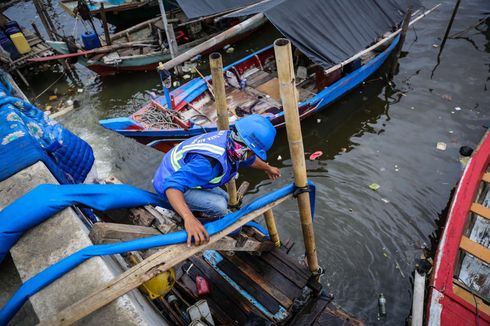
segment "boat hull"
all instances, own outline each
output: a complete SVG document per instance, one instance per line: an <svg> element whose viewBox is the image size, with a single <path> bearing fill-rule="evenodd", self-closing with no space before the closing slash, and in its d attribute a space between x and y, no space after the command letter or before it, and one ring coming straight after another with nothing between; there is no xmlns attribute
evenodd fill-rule
<svg viewBox="0 0 490 326"><path fill-rule="evenodd" d="M479 146L468 163L455 192L444 230L436 254L434 265L434 270L431 282L426 316L428 325L490 325L490 307L475 295L458 285L453 278L456 272L458 260L460 255L460 246L462 242L470 211L481 185L483 175L487 170L490 163L490 132L487 132ZM474 304L478 301L478 309Z"/></svg>
<svg viewBox="0 0 490 326"><path fill-rule="evenodd" d="M324 109L350 91L359 85L380 68L390 55L398 43L399 37L396 37L389 47L377 56L362 66L358 69L347 75L307 100L298 104L299 109L300 119L305 119L315 114ZM116 132L127 137L133 138L141 143L158 149L163 148L172 148L164 144L174 144L184 139L198 135L207 132L215 131L217 128L212 128L194 127L186 129L156 130L145 130L142 128L135 128L130 119L127 119L124 125L114 124L110 120L100 121L101 125ZM274 116L271 121L276 128L284 127L285 122L283 112ZM204 82L197 80L187 83L199 84L195 91L189 92L189 94L197 92L206 86ZM247 58L256 56L265 51L269 50L270 46L250 55L243 59L231 65L232 66L244 61Z"/></svg>

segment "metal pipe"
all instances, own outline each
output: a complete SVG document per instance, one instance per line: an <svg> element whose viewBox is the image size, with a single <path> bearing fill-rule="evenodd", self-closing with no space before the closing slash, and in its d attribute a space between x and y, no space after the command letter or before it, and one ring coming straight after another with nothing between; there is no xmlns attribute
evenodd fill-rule
<svg viewBox="0 0 490 326"><path fill-rule="evenodd" d="M295 84L295 78L291 46L291 42L286 39L279 39L274 42L274 47L279 80L280 93L285 117L287 135L292 162L296 188L307 189L307 176L303 142L298 107L298 93ZM316 246L312 218L312 213L310 209L310 201L308 192L301 192L297 197L305 247L308 264L310 271L315 274L320 271L316 250Z"/></svg>

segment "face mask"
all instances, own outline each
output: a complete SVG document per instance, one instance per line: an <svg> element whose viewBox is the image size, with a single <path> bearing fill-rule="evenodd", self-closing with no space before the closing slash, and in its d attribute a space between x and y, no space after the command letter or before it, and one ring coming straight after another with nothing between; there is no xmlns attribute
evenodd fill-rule
<svg viewBox="0 0 490 326"><path fill-rule="evenodd" d="M247 158L248 154L250 151L248 147L243 143L243 141L239 135L234 131L232 131L230 137L230 138L227 144L227 149L228 157L233 161L245 161Z"/></svg>

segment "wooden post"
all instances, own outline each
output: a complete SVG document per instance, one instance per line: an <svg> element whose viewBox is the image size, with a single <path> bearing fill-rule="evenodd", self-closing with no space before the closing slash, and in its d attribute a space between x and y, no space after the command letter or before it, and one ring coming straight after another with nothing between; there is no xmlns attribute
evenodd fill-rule
<svg viewBox="0 0 490 326"><path fill-rule="evenodd" d="M454 8L452 12L452 14L444 35L443 40L440 46L439 54L438 55L440 56L444 47L450 31L455 17L459 7L461 0L457 0Z"/></svg>
<svg viewBox="0 0 490 326"><path fill-rule="evenodd" d="M165 8L163 2L163 0L158 0L161 16L163 22L163 26L166 34L167 40L168 45L171 56L172 60L173 59L178 56L178 50L177 43L175 37L174 31L173 30L173 26L168 24L168 20L167 20ZM176 70L176 74L181 74L181 67L177 65Z"/></svg>
<svg viewBox="0 0 490 326"><path fill-rule="evenodd" d="M306 167L298 107L298 95L295 83L295 78L290 41L286 39L279 39L274 42L274 47L278 73L280 91L281 99L285 116L287 135L291 156L296 188L307 188L307 180ZM312 273L317 273L320 269L317 256L313 225L308 192L302 192L297 197L307 259L309 268Z"/></svg>
<svg viewBox="0 0 490 326"><path fill-rule="evenodd" d="M408 29L412 13L412 9L413 8L409 7L404 17L400 34L400 37L398 45L397 44L397 49L393 57L393 63L391 69L391 76L394 76L395 73L398 65L398 60L403 47L406 36Z"/></svg>
<svg viewBox="0 0 490 326"><path fill-rule="evenodd" d="M47 19L47 17L45 17L42 5L39 1L40 0L33 0L37 13L38 14L45 29L49 37L53 40L57 40L57 39L54 33L51 29L50 25Z"/></svg>
<svg viewBox="0 0 490 326"><path fill-rule="evenodd" d="M264 216L265 220L269 234L270 237L275 247L280 247L281 243L277 229L274 216L272 210L270 210L266 212L265 211Z"/></svg>
<svg viewBox="0 0 490 326"><path fill-rule="evenodd" d="M106 45L111 45L111 40L109 32L108 24L107 22L105 10L103 1L100 4L100 12L101 18L103 25L105 41Z"/></svg>
<svg viewBox="0 0 490 326"><path fill-rule="evenodd" d="M224 79L222 58L220 53L215 52L209 56L210 66L212 77L213 88L217 110L218 130L229 130L229 121L228 110L226 100L225 84ZM227 188L229 196L229 205L233 207L238 204L237 197L237 191L235 179L231 179L227 185Z"/></svg>

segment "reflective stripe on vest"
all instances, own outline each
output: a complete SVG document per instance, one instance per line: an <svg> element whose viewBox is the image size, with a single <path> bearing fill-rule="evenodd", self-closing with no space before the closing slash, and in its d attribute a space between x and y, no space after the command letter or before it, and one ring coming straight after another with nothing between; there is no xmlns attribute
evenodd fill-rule
<svg viewBox="0 0 490 326"><path fill-rule="evenodd" d="M174 171L178 171L181 167L179 162L184 156L189 151L198 149L201 150L205 150L213 153L219 155L224 155L225 149L221 147L215 145L209 144L204 144L194 144L186 145L181 148L177 148L170 153L171 157L171 163ZM212 179L208 183L215 184L219 184L225 175L226 174L225 170L222 175Z"/></svg>

